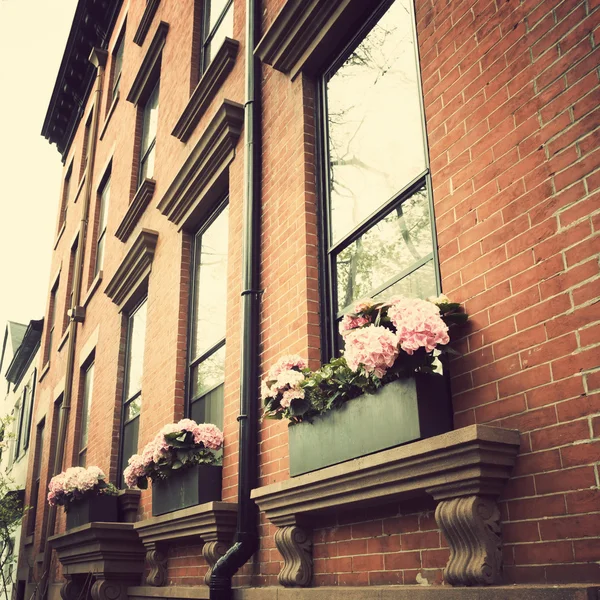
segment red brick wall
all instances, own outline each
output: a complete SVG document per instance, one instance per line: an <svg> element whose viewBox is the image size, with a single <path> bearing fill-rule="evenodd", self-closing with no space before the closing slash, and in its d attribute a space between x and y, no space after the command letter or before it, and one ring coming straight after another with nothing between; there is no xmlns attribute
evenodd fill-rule
<svg viewBox="0 0 600 600"><path fill-rule="evenodd" d="M600 179L598 141L598 2L445 1L417 0L417 21L443 291L466 305L472 322L457 347L464 355L451 363L456 428L477 422L517 428L522 432L521 456L501 502L507 581L600 581L598 542L600 522L597 467L600 442L600 387L598 339L598 212ZM224 98L243 103L244 3L235 0L234 36L241 44L234 69L185 145L170 134L187 102L194 79L194 1L184 2L161 2L142 49L131 42L145 6L133 2L120 17L109 45L111 50L127 16L121 96L98 144L93 180L92 216L104 167L113 156L104 279L88 301L85 323L78 328L75 357L96 336L96 364L87 461L105 468L115 479L124 363L124 318L103 291L142 226L160 232L148 288L148 308L139 448L165 423L183 416L186 358L190 239L154 208ZM283 353L301 353L316 367L320 356L314 81L303 75L296 79L262 66L262 105L261 366L266 369ZM315 521L315 585L343 585L440 582L449 550L433 519L432 506L402 504ZM170 23L162 63L154 196L127 244L113 236L128 206L135 169L136 106L124 101L160 20ZM243 174L243 140L229 169L229 255L223 500L237 499L237 458ZM267 421L259 423L260 486L288 478L286 423ZM274 545L274 529L261 514L261 548L236 580L238 584L275 585L282 560ZM179 545L169 553L169 581L181 584L199 584L206 568L198 546ZM83 201L68 206L66 229L53 253L52 274L62 266L56 314L64 314L70 243L78 229ZM56 351L56 339L49 370L39 383L39 395L49 399L64 377L66 350ZM85 123L81 124L66 160L79 168ZM263 23L271 24L283 1L266 0ZM87 232L84 271L93 269L93 235ZM66 456L74 456L76 418L70 417ZM150 493L144 492L140 519L150 515ZM108 89L105 85L100 115L105 120ZM34 424L42 417L47 405L39 403ZM72 386L78 391L80 370L77 366ZM82 297L92 282L85 276Z"/></svg>

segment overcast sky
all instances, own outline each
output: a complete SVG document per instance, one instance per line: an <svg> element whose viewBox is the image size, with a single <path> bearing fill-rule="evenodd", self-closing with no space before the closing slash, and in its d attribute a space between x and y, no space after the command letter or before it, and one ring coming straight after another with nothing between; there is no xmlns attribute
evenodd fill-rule
<svg viewBox="0 0 600 600"><path fill-rule="evenodd" d="M55 230L62 164L56 146L49 144L40 134L76 6L76 0L0 0L0 303L0 324L2 335L7 320L26 322L44 316L49 280L50 261Z"/></svg>

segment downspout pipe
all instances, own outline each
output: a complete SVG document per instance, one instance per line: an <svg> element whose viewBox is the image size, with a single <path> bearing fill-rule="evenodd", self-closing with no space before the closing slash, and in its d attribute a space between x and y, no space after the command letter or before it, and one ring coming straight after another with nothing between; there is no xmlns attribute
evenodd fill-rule
<svg viewBox="0 0 600 600"><path fill-rule="evenodd" d="M92 183L97 143L101 98L107 54L105 50L94 48L90 55L89 60L96 68L96 75L93 94L94 98L92 125L90 133L90 147L88 153L86 180L75 261L72 289L72 301L69 312L69 330L65 379L65 386L61 408L62 416L57 434L56 452L52 473L52 477L62 472L71 402L73 391L73 379L75 359L76 336L78 323L83 322L83 312L80 304L87 230L92 192ZM43 600L47 597L49 574L52 552L48 539L54 534L57 507L52 505L49 509L45 538L41 580L38 588L37 599Z"/></svg>
<svg viewBox="0 0 600 600"><path fill-rule="evenodd" d="M238 490L238 510L237 529L234 543L227 553L219 559L213 569L209 583L210 600L233 600L232 579L236 572L248 561L258 548L258 513L256 505L250 497L251 490L256 487L258 475L257 420L258 408L259 304L261 293L259 289L260 237L260 142L259 138L260 122L260 103L256 96L255 81L260 81L260 63L254 54L258 25L259 0L246 0L244 138L244 216L242 262L243 269L242 298L242 330L240 388Z"/></svg>

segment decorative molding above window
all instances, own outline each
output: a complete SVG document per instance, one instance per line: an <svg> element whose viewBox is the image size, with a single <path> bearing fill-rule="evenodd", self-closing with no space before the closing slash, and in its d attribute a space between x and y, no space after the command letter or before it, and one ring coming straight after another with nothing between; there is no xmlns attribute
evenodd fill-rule
<svg viewBox="0 0 600 600"><path fill-rule="evenodd" d="M147 280L151 271L158 236L158 232L146 229L142 229L106 287L105 293L113 302L119 306L119 310L122 311Z"/></svg>
<svg viewBox="0 0 600 600"><path fill-rule="evenodd" d="M340 44L347 36L349 32L356 31L356 25L362 23L382 2L365 2L361 0L288 0L284 5L255 49L255 54L265 63L271 65L276 69L295 78L301 70L315 72L328 60L335 49L341 50Z"/></svg>
<svg viewBox="0 0 600 600"><path fill-rule="evenodd" d="M500 583L502 558L499 521L500 515L496 500L510 476L519 448L519 431L479 425L473 425L434 437L356 459L253 490L252 497L271 523L279 528L275 535L275 542L285 561L279 576L280 584L287 586L308 586L312 580L312 545L310 525L313 515L350 508L375 506L418 496L430 495L437 501L436 520L450 546L450 559L445 572L445 581L453 585L486 585Z"/></svg>
<svg viewBox="0 0 600 600"><path fill-rule="evenodd" d="M182 539L195 538L202 542L202 552L209 568L204 580L208 584L212 569L219 558L224 555L232 542L237 520L237 504L218 501L202 504L135 523L134 528L146 550L146 560L150 569L146 579L147 585L161 587L167 584L167 558L166 547L171 543L176 543Z"/></svg>
<svg viewBox="0 0 600 600"><path fill-rule="evenodd" d="M224 42L204 73L192 94L181 116L173 129L172 135L182 141L186 142L217 92L234 66L239 47L239 42L226 37Z"/></svg>
<svg viewBox="0 0 600 600"><path fill-rule="evenodd" d="M169 27L168 23L161 21L147 51L127 97L127 100L135 105L139 103L142 95L152 81L157 68L160 63L162 51L164 47Z"/></svg>
<svg viewBox="0 0 600 600"><path fill-rule="evenodd" d="M133 40L135 44L142 46L149 30L153 19L160 3L160 0L147 0L145 9L135 34Z"/></svg>
<svg viewBox="0 0 600 600"><path fill-rule="evenodd" d="M145 179L139 187L114 235L121 241L125 243L133 231L141 216L150 202L154 194L156 183L154 179Z"/></svg>
<svg viewBox="0 0 600 600"><path fill-rule="evenodd" d="M235 157L235 147L240 135L243 122L244 110L242 105L226 99L217 112L162 198L156 207L172 222L183 227L198 208L207 191L212 187Z"/></svg>

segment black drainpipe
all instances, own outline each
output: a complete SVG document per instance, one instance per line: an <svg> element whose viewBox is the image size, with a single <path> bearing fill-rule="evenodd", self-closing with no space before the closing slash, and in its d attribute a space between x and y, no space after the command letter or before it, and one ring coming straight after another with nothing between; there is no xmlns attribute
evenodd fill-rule
<svg viewBox="0 0 600 600"><path fill-rule="evenodd" d="M244 216L242 261L243 267L241 368L240 379L239 447L238 480L238 509L237 530L233 546L214 566L209 583L210 600L232 600L232 577L248 561L258 548L258 515L257 508L249 493L257 486L257 449L259 322L260 195L260 169L259 118L259 102L255 95L255 80L260 81L260 63L254 55L255 42L258 26L258 0L246 0L245 57L244 152L245 169L244 180Z"/></svg>

